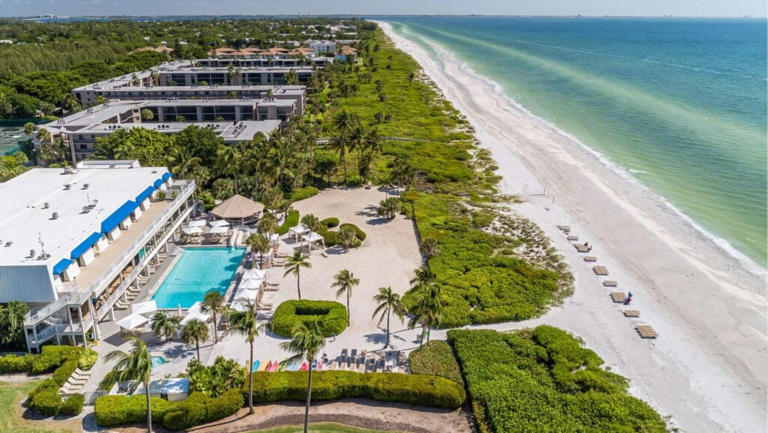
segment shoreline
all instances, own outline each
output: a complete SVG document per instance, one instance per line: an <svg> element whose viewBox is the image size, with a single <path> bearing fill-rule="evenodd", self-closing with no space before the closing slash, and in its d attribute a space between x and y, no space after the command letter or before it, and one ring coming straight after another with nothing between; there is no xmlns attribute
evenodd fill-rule
<svg viewBox="0 0 768 433"><path fill-rule="evenodd" d="M765 273L751 269L698 230L695 223L636 180L631 174L543 119L534 116L502 92L497 83L476 74L438 45L433 44L442 65L435 61L419 45L395 33L387 23L378 23L397 47L413 57L453 105L463 113L475 128L482 147L490 149L499 166L501 192L521 196L525 202L512 208L539 225L566 258L575 276L575 294L562 305L533 321L492 325L496 329L512 329L544 323L560 326L582 337L614 370L632 380L630 391L656 407L662 415L672 415L672 423L688 431L762 431L765 427L765 392L768 379L768 335L765 328ZM608 291L555 226L569 223L573 233L592 244L600 264L608 267L622 289L634 292L633 308L643 311L641 323L653 325L661 337L653 342L638 339L632 325L607 298Z"/></svg>

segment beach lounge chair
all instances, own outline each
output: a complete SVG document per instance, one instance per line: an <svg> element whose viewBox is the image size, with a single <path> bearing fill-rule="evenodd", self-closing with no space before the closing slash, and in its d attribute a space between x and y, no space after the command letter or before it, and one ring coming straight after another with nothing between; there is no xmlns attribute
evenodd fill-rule
<svg viewBox="0 0 768 433"><path fill-rule="evenodd" d="M642 339L654 339L658 337L658 333L649 325L638 325L634 327Z"/></svg>
<svg viewBox="0 0 768 433"><path fill-rule="evenodd" d="M574 235L570 235L569 237L568 235L566 239L569 241L578 241L579 239L579 237Z"/></svg>
<svg viewBox="0 0 768 433"><path fill-rule="evenodd" d="M587 256L582 259L586 262L597 262L597 257L593 256Z"/></svg>
<svg viewBox="0 0 768 433"><path fill-rule="evenodd" d="M571 229L569 225L558 225L557 228L567 234L568 233L569 233Z"/></svg>
<svg viewBox="0 0 768 433"><path fill-rule="evenodd" d="M590 247L585 244L574 244L575 249L580 253L587 253L590 251Z"/></svg>
<svg viewBox="0 0 768 433"><path fill-rule="evenodd" d="M347 369L350 369L352 365L356 360L357 356L357 349L352 349L350 353L350 355L347 361Z"/></svg>
<svg viewBox="0 0 768 433"><path fill-rule="evenodd" d="M617 287L618 285L617 281L613 280L606 280L602 282L602 285L605 287Z"/></svg>
<svg viewBox="0 0 768 433"><path fill-rule="evenodd" d="M637 310L623 310L623 313L625 317L634 318L640 317L640 312Z"/></svg>
<svg viewBox="0 0 768 433"><path fill-rule="evenodd" d="M612 292L610 295L613 302L616 303L624 303L626 298L626 294L623 292Z"/></svg>
<svg viewBox="0 0 768 433"><path fill-rule="evenodd" d="M604 266L595 266L593 267L593 271L596 275L603 276L608 275L608 271L606 267Z"/></svg>

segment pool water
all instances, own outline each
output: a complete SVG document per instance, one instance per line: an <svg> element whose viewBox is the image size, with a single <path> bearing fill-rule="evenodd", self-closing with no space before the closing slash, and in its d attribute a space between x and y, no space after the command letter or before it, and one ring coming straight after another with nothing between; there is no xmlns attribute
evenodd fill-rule
<svg viewBox="0 0 768 433"><path fill-rule="evenodd" d="M152 368L153 368L157 367L166 363L166 360L161 356L152 356L151 359L151 364Z"/></svg>
<svg viewBox="0 0 768 433"><path fill-rule="evenodd" d="M195 302L202 301L205 293L215 290L224 295L241 261L245 251L243 247L232 248L226 247L205 247L203 248L189 248L183 249L180 258L162 282L153 297L159 309L184 308L190 308Z"/></svg>

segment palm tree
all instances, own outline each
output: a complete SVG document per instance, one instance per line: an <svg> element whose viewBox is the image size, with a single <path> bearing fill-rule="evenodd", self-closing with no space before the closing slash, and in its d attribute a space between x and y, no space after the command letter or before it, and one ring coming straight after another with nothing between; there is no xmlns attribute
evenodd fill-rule
<svg viewBox="0 0 768 433"><path fill-rule="evenodd" d="M288 258L285 267L285 271L283 277L292 274L296 276L297 281L297 285L298 297L301 301L300 281L300 274L302 268L311 269L311 264L308 256L298 250L294 252L294 255Z"/></svg>
<svg viewBox="0 0 768 433"><path fill-rule="evenodd" d="M200 362L200 358L199 345L201 340L204 341L209 338L209 329L206 323L196 319L192 319L182 328L181 337L184 342L188 344L195 344L197 355L197 361Z"/></svg>
<svg viewBox="0 0 768 433"><path fill-rule="evenodd" d="M268 234L268 237L271 237L273 233L274 233L278 226L277 220L275 216L270 212L265 211L262 215L257 224L257 230L262 234Z"/></svg>
<svg viewBox="0 0 768 433"><path fill-rule="evenodd" d="M334 282L331 287L338 288L336 295L338 297L346 293L346 298L348 317L348 326L350 326L351 319L350 308L350 299L353 287L359 285L359 279L355 277L353 273L346 269L342 269L334 276Z"/></svg>
<svg viewBox="0 0 768 433"><path fill-rule="evenodd" d="M218 343L217 323L218 325L217 316L224 313L227 308L224 298L221 293L215 290L211 290L205 294L201 307L201 312L211 312L213 320L213 330L215 343Z"/></svg>
<svg viewBox="0 0 768 433"><path fill-rule="evenodd" d="M308 375L308 383L304 422L304 433L308 433L308 418L311 401L312 379L312 365L318 352L325 346L325 339L320 328L319 322L316 320L307 325L299 324L293 331L293 339L280 345L285 350L295 354L294 356L284 361L284 363L293 362L306 358L309 364Z"/></svg>
<svg viewBox="0 0 768 433"><path fill-rule="evenodd" d="M242 157L242 153L240 149L237 145L223 145L218 150L217 158L220 171L225 174L233 176L234 186L234 193L238 195L238 184L237 173L240 168Z"/></svg>
<svg viewBox="0 0 768 433"><path fill-rule="evenodd" d="M259 253L260 258L260 262L263 263L263 257L264 253L268 252L270 248L270 239L260 234L253 234L247 239L247 243L253 253Z"/></svg>
<svg viewBox="0 0 768 433"><path fill-rule="evenodd" d="M409 281L413 289L418 287L425 288L432 284L435 280L435 275L428 266L421 266L414 271L414 277Z"/></svg>
<svg viewBox="0 0 768 433"><path fill-rule="evenodd" d="M112 351L106 356L105 360L109 362L117 359L117 362L105 379L121 382L131 380L137 380L143 383L145 389L147 413L147 432L152 433L152 425L150 397L150 388L149 384L151 373L151 356L145 343L139 337L131 336L127 338L132 342L133 349L128 353L118 350Z"/></svg>
<svg viewBox="0 0 768 433"><path fill-rule="evenodd" d="M438 326L442 318L442 302L440 298L440 291L439 286L432 284L426 288L424 293L421 296L418 303L411 311L412 315L408 325L408 327L412 329L420 325L422 326L422 333L420 341L421 348L426 337L429 342L429 335L428 330L432 327Z"/></svg>
<svg viewBox="0 0 768 433"><path fill-rule="evenodd" d="M250 361L247 370L249 373L249 386L248 399L250 414L254 414L252 391L253 393L253 377L251 373L253 364L253 345L255 339L264 328L264 323L259 323L254 312L256 306L249 300L245 300L245 311L230 311L227 316L229 326L224 335L233 333L244 336L250 347Z"/></svg>
<svg viewBox="0 0 768 433"><path fill-rule="evenodd" d="M338 131L338 135L335 139L331 141L331 145L339 152L339 160L344 164L344 180L347 181L347 172L346 155L350 142L350 134L360 122L359 118L357 115L346 110L342 110L333 117L332 124Z"/></svg>
<svg viewBox="0 0 768 433"><path fill-rule="evenodd" d="M166 341L170 340L170 337L179 329L180 319L174 315L167 315L162 312L157 312L153 317L151 327L155 337L164 336Z"/></svg>
<svg viewBox="0 0 768 433"><path fill-rule="evenodd" d="M386 328L386 342L384 348L388 348L390 341L390 319L392 312L402 321L403 317L405 313L405 309L401 302L400 295L392 291L391 287L383 287L379 289L379 293L373 297L373 298L378 304L372 316L373 319L379 313L379 326L385 317L387 321Z"/></svg>
<svg viewBox="0 0 768 433"><path fill-rule="evenodd" d="M180 178L187 178L194 168L202 162L201 158L193 155L187 147L183 146L177 150L171 170L174 175Z"/></svg>

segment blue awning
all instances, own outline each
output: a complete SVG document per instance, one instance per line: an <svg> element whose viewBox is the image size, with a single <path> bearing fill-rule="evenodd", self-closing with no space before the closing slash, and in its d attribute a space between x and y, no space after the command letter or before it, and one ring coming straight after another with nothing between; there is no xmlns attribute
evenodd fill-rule
<svg viewBox="0 0 768 433"><path fill-rule="evenodd" d="M76 247L72 250L70 258L74 260L78 259L81 256L98 241L101 237L101 233L94 232L87 238Z"/></svg>
<svg viewBox="0 0 768 433"><path fill-rule="evenodd" d="M135 201L139 204L149 197L155 190L155 186L149 186L136 197Z"/></svg>
<svg viewBox="0 0 768 433"><path fill-rule="evenodd" d="M167 179L171 178L171 174L168 172L167 172L162 175L161 179L164 181L169 180Z"/></svg>
<svg viewBox="0 0 768 433"><path fill-rule="evenodd" d="M65 258L62 258L57 264L53 266L53 275L58 275L65 271L68 267L69 265L73 263L73 261L69 259Z"/></svg>
<svg viewBox="0 0 768 433"><path fill-rule="evenodd" d="M155 188L159 188L164 182L161 178L159 179L157 179L153 184Z"/></svg>
<svg viewBox="0 0 768 433"><path fill-rule="evenodd" d="M113 230L116 227L132 213L138 206L138 204L132 201L127 201L119 208L101 223L101 232L106 234Z"/></svg>

